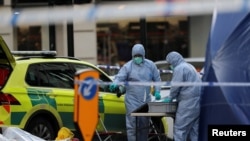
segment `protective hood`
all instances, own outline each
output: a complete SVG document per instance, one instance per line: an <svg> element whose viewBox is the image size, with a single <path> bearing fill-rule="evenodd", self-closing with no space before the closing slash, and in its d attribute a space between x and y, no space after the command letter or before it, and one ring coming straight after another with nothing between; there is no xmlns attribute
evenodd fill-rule
<svg viewBox="0 0 250 141"><path fill-rule="evenodd" d="M166 61L170 64L174 66L172 67L175 67L179 64L184 61L183 56L182 58L182 54L181 56L178 52L170 52L166 57Z"/></svg>
<svg viewBox="0 0 250 141"><path fill-rule="evenodd" d="M132 49L132 57L135 55L139 54L143 56L143 60L145 57L145 50L143 45L141 44L135 44Z"/></svg>

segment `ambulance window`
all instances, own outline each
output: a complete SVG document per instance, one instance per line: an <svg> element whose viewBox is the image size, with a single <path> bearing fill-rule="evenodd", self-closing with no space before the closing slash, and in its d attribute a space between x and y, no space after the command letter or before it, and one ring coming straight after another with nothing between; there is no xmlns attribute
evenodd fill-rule
<svg viewBox="0 0 250 141"><path fill-rule="evenodd" d="M0 88L2 88L6 82L8 78L10 72L10 68L6 65L0 65Z"/></svg>
<svg viewBox="0 0 250 141"><path fill-rule="evenodd" d="M104 82L111 82L111 79L105 75L100 71L97 69L87 65L81 64L72 64L74 69L76 70L74 71L77 71L83 69L93 69L97 71L98 73L99 71L99 83ZM99 90L102 91L107 91L107 85L100 85Z"/></svg>
<svg viewBox="0 0 250 141"><path fill-rule="evenodd" d="M74 82L74 73L70 68L67 63L45 63L41 64L33 64L29 66L27 74L25 79L28 84L32 86L48 87L65 88L73 88Z"/></svg>

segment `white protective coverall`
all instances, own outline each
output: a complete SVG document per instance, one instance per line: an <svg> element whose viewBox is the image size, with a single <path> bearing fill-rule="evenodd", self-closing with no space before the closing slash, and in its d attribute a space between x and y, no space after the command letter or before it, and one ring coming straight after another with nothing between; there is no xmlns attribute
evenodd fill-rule
<svg viewBox="0 0 250 141"><path fill-rule="evenodd" d="M126 113L126 119L127 137L128 141L135 141L136 139L136 130L135 132L136 124L136 118L130 115L131 113L144 104L149 102L151 101L150 86L148 85L143 86L141 85L129 85L129 82L160 82L161 80L159 72L156 66L152 61L145 58L145 50L142 44L135 44L132 49L132 58L136 55L142 55L143 59L142 63L138 64L136 64L133 60L133 59L127 62L120 70L114 79L114 83L128 82L128 85L126 85L125 101ZM149 118L147 117L138 117L138 124L137 128L139 128L137 135L139 135L138 137L138 141L146 141L148 136L149 129L144 127L149 127ZM155 89L156 91L160 91L160 86L156 86Z"/></svg>
<svg viewBox="0 0 250 141"><path fill-rule="evenodd" d="M189 138L192 141L198 141L198 134L200 107L200 102L201 86L199 85L182 86L176 85L178 86L171 86L170 91L170 99L177 99L178 103L178 106L175 119L174 130L174 140L177 141L185 141ZM197 83L197 84L201 82L201 79L198 72L196 70L192 65L184 61L183 56L176 52L170 52L166 57L166 61L172 65L174 69L173 71L172 82L176 83L180 82L183 83L188 82Z"/></svg>

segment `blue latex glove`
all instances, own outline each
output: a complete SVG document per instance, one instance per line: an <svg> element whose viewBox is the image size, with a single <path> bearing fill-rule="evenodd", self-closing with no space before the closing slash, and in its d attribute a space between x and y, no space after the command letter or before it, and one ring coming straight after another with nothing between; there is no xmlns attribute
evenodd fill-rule
<svg viewBox="0 0 250 141"><path fill-rule="evenodd" d="M160 92L159 91L155 91L154 95L156 100L160 100L161 98Z"/></svg>
<svg viewBox="0 0 250 141"><path fill-rule="evenodd" d="M118 86L116 84L112 83L109 87L109 89L111 92L115 92Z"/></svg>
<svg viewBox="0 0 250 141"><path fill-rule="evenodd" d="M167 97L163 100L163 102L168 103L172 102L171 98Z"/></svg>

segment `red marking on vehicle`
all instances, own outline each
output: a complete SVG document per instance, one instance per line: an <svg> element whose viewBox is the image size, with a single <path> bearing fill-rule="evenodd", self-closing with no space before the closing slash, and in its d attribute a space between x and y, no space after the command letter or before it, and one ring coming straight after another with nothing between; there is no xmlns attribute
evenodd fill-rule
<svg viewBox="0 0 250 141"><path fill-rule="evenodd" d="M8 105L3 105L4 109L9 113L10 113L10 106Z"/></svg>

